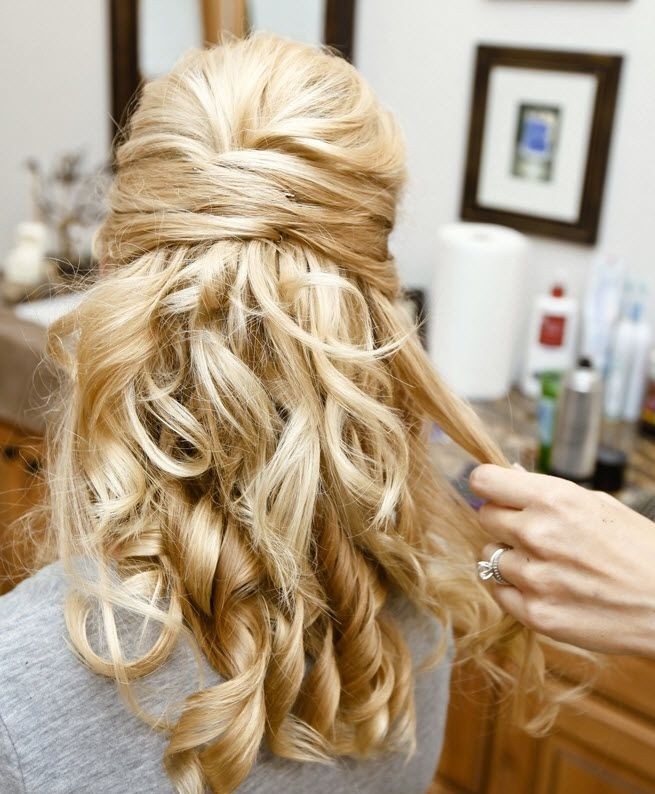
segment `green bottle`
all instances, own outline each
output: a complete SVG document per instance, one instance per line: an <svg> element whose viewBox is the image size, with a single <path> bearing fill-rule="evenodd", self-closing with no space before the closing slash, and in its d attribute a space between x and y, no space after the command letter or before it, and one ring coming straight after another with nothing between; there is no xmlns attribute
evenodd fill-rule
<svg viewBox="0 0 655 794"><path fill-rule="evenodd" d="M539 471L547 474L550 470L551 456L557 404L561 386L561 379L562 373L556 372L545 372L539 374L541 386L541 395L539 399L537 410L539 443L539 451L537 465Z"/></svg>

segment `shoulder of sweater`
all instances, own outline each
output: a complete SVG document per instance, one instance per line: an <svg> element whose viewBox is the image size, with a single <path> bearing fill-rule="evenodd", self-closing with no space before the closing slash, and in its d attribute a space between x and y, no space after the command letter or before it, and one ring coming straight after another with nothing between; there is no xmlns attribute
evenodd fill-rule
<svg viewBox="0 0 655 794"><path fill-rule="evenodd" d="M60 561L55 561L39 570L29 577L23 580L10 591L0 597L0 632L20 622L27 616L33 619L39 616L49 619L50 613L61 608L61 600L66 590L66 574Z"/></svg>
<svg viewBox="0 0 655 794"><path fill-rule="evenodd" d="M0 635L4 638L0 650L0 668L17 663L18 649L33 649L44 647L54 651L54 646L62 644L62 637L66 634L63 612L64 599L68 588L67 574L62 563L57 561L48 565L20 583L10 592L0 597ZM443 628L436 617L418 608L402 592L390 591L384 610L394 621L407 641L415 666L434 650L443 632ZM450 649L448 656L452 655L452 637L448 637Z"/></svg>

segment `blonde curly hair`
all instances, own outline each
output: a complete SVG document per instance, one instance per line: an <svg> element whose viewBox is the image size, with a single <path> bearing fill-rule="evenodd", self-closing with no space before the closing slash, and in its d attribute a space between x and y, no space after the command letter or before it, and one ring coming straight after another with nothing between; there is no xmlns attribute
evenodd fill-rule
<svg viewBox="0 0 655 794"><path fill-rule="evenodd" d="M51 433L49 521L58 533L58 551L76 581L65 606L70 641L90 669L113 678L136 713L171 735L163 761L179 792L233 791L249 773L264 738L275 755L313 762L414 746L415 726L412 663L402 630L382 609L392 587L456 632L461 656L475 659L496 682L526 694L543 691L544 659L534 635L503 614L476 576L474 558L486 541L475 515L430 463L428 433L434 422L479 461L506 462L472 410L442 385L401 306L402 287L387 245L405 175L403 143L397 123L350 64L330 52L264 34L187 55L171 73L145 85L126 138L116 152L117 170L98 244L106 272L77 309L50 328L50 354L70 375L61 418ZM224 682L188 696L175 722L143 713L131 690L135 680L163 665L182 634L192 637ZM159 625L156 642L140 657L125 658L115 615L122 608ZM94 647L86 623L92 604L100 604L106 654ZM84 575L74 562L79 556L96 562L100 575ZM444 658L446 630L433 661Z"/></svg>

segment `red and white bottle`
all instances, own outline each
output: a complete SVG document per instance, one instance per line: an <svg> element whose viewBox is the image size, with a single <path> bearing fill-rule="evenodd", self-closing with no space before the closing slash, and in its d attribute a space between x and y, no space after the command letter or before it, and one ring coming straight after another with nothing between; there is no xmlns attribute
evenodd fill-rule
<svg viewBox="0 0 655 794"><path fill-rule="evenodd" d="M566 295L564 278L558 278L553 284L549 294L540 295L535 299L529 325L528 342L524 359L521 380L521 388L524 394L531 397L538 397L540 393L539 374L546 372L566 372L572 367L575 361L577 345L579 309L577 300Z"/></svg>

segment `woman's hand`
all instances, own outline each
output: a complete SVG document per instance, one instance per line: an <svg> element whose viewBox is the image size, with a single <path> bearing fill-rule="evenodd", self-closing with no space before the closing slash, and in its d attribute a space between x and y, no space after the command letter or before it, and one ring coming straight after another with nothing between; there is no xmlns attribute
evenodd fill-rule
<svg viewBox="0 0 655 794"><path fill-rule="evenodd" d="M655 657L655 524L605 493L591 491L559 478L486 464L475 468L470 477L470 488L487 502L478 512L482 525L496 542L485 547L481 559L488 559L500 544L513 547L500 556L499 570L511 586L491 583L493 595L504 609L530 628L558 640L605 653L628 653Z"/></svg>

